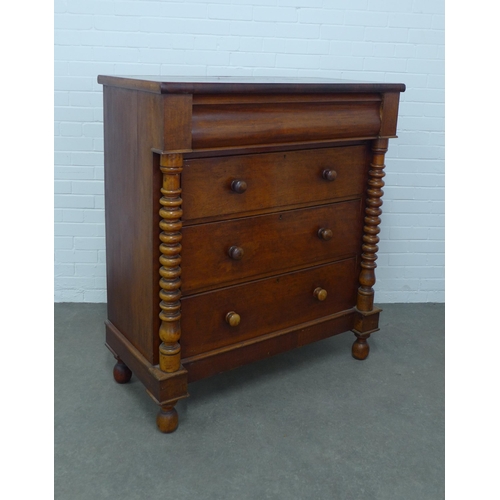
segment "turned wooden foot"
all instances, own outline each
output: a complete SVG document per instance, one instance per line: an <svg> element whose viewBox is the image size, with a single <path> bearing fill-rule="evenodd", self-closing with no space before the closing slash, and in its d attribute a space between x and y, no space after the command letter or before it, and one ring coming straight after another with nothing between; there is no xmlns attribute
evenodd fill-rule
<svg viewBox="0 0 500 500"><path fill-rule="evenodd" d="M370 348L367 342L368 336L363 337L356 334L357 338L352 347L352 355L355 359L360 360L365 360L368 356Z"/></svg>
<svg viewBox="0 0 500 500"><path fill-rule="evenodd" d="M116 382L120 384L124 384L130 381L132 374L131 370L125 365L121 359L117 358L117 362L113 369L113 375Z"/></svg>
<svg viewBox="0 0 500 500"><path fill-rule="evenodd" d="M169 433L173 432L177 429L178 425L178 415L173 405L164 405L166 406L161 406L157 416L156 422L159 430L164 433Z"/></svg>

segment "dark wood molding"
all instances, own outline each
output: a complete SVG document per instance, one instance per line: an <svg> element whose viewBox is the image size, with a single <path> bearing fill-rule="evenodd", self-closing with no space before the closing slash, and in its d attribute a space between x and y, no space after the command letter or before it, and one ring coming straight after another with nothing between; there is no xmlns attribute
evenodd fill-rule
<svg viewBox="0 0 500 500"><path fill-rule="evenodd" d="M145 77L110 76L100 75L97 82L104 85L163 94L283 94L366 93L404 92L406 87L403 83L377 83L315 78L293 78L229 77L171 78L149 76Z"/></svg>

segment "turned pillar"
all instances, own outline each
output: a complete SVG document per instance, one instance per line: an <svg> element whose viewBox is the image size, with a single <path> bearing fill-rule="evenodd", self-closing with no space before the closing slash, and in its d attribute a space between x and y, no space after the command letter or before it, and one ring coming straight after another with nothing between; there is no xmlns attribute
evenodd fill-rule
<svg viewBox="0 0 500 500"><path fill-rule="evenodd" d="M357 296L357 317L354 332L357 338L352 347L352 354L357 359L363 360L368 356L369 348L367 340L371 333L378 330L378 316L381 310L374 307L374 294L375 274L379 237L381 218L380 220L384 181L385 155L388 148L388 139L379 138L373 141L371 149L372 155L368 177L368 181L363 232L363 241L361 259L361 272L359 278L359 286Z"/></svg>
<svg viewBox="0 0 500 500"><path fill-rule="evenodd" d="M160 158L160 168L163 175L160 204L160 243L160 312L159 316L161 321L159 332L161 343L159 347L159 369L166 373L173 373L181 369L181 356L179 340L181 335L180 321L181 317L181 278L181 250L182 206L180 179L183 161L182 154L162 154ZM173 432L177 427L177 413L174 407L176 401L166 405L160 403L160 411L157 418L158 427L163 432Z"/></svg>

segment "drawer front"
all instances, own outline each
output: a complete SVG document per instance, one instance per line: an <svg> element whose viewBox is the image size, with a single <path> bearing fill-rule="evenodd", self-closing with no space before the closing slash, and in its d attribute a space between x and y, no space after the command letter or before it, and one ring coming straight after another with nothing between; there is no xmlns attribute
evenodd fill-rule
<svg viewBox="0 0 500 500"><path fill-rule="evenodd" d="M357 267L355 258L349 258L332 264L328 264L214 291L182 298L181 341L183 357L188 357L315 319L351 308L355 305L357 285ZM239 315L240 321L237 326L231 326L226 320L227 314L233 311ZM316 289L326 290L327 294L325 300L320 300L313 295Z"/></svg>
<svg viewBox="0 0 500 500"><path fill-rule="evenodd" d="M226 103L200 104L199 99L195 99L192 117L192 149L267 144L278 144L358 137L377 136L381 127L380 112L380 96L367 94L363 95L344 94L333 102L323 99L313 103L309 97L308 102Z"/></svg>
<svg viewBox="0 0 500 500"><path fill-rule="evenodd" d="M368 164L368 150L366 145L356 146L245 155L238 156L191 159L186 160L181 180L183 192L183 219L186 224L191 220L213 217L222 219L232 214L245 214L253 212L274 211L276 207L295 206L320 202L326 203L337 198L360 196L365 188L365 180Z"/></svg>
<svg viewBox="0 0 500 500"><path fill-rule="evenodd" d="M301 267L328 262L341 257L359 253L361 248L362 220L361 199L318 207L288 211L253 217L189 226L183 228L182 275L182 293L186 295L236 282L243 279L256 278Z"/></svg>

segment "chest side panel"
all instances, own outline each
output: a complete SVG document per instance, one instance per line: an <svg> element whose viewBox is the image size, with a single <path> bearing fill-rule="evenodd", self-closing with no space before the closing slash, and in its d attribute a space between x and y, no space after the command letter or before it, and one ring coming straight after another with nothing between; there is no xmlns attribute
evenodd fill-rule
<svg viewBox="0 0 500 500"><path fill-rule="evenodd" d="M157 202L159 198L160 184L159 174L155 172L151 147L162 143L162 123L159 96L124 89L104 87L105 216L106 224L106 253L108 308L108 319L134 346L150 363L155 360L159 323L157 310L158 296L158 265L155 257L158 253L158 225L159 219Z"/></svg>

